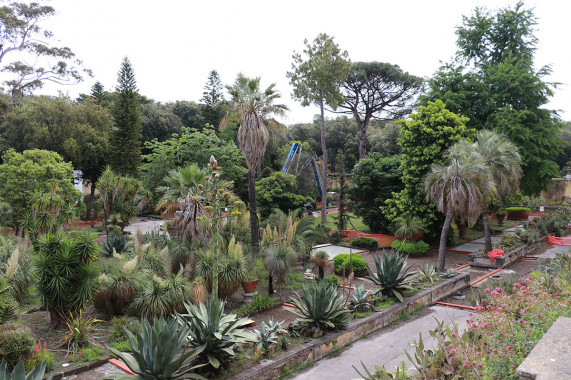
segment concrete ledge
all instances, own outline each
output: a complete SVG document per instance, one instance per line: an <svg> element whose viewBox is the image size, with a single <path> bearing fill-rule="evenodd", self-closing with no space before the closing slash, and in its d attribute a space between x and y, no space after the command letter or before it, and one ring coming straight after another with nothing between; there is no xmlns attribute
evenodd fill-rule
<svg viewBox="0 0 571 380"><path fill-rule="evenodd" d="M523 380L566 380L571 379L571 318L567 317L559 317L544 335L526 358L516 370L516 374Z"/></svg>
<svg viewBox="0 0 571 380"><path fill-rule="evenodd" d="M532 254L547 242L547 237L542 237L537 240L505 253L501 256L496 258L495 262L491 263L487 255L468 254L468 263L472 266L498 269L499 268L505 268L522 257Z"/></svg>
<svg viewBox="0 0 571 380"><path fill-rule="evenodd" d="M446 280L442 283L405 299L403 303L397 303L386 309L377 311L371 315L351 322L348 329L329 333L317 339L309 341L303 345L295 347L271 360L264 360L259 364L251 368L236 374L229 379L236 380L263 380L272 378L278 375L283 366L291 367L301 363L305 363L309 361L317 361L321 359L334 349L345 346L360 339L365 335L387 326L392 322L398 319L402 312L411 311L420 306L432 305L437 301L446 297L467 286L469 282L469 274L461 273L454 277Z"/></svg>

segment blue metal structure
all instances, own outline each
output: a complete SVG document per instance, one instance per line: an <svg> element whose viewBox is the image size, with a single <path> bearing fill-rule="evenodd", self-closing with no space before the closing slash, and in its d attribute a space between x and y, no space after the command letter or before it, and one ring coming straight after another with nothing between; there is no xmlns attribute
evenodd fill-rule
<svg viewBox="0 0 571 380"><path fill-rule="evenodd" d="M294 162L298 163L301 153L302 148L301 144L297 143L293 143L291 147L283 167L282 169L282 173L286 174L290 169ZM294 176L298 176L307 166L310 162L312 164L314 175L315 175L316 183L320 195L322 195L321 181L320 178L317 163L314 157L309 157L304 163L299 170L294 171Z"/></svg>

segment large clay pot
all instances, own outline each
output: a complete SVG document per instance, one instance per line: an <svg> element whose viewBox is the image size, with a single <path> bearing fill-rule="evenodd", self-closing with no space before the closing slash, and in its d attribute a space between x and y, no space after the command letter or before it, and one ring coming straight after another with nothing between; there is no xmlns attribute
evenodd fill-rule
<svg viewBox="0 0 571 380"><path fill-rule="evenodd" d="M249 293L254 293L256 290L258 282L258 280L253 280L251 281L244 281L242 282L242 286L244 290L244 292Z"/></svg>

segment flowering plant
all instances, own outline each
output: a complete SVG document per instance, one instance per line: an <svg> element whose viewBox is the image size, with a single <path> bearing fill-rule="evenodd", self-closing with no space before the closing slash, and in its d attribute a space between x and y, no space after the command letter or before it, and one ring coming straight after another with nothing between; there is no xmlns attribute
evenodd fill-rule
<svg viewBox="0 0 571 380"><path fill-rule="evenodd" d="M488 253L488 256L491 262L494 263L496 258L499 257L500 257L504 254L504 250L499 248L495 248L497 249L494 249Z"/></svg>

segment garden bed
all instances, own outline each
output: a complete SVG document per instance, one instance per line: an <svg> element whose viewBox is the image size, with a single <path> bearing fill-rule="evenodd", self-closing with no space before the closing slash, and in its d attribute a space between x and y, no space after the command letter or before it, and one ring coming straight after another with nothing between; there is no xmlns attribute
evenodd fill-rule
<svg viewBox="0 0 571 380"><path fill-rule="evenodd" d="M406 298L402 303L395 304L385 309L376 312L369 316L351 322L347 329L326 334L322 337L294 347L272 360L267 360L252 368L229 377L234 380L257 379L268 379L278 375L282 367L286 366L291 367L307 362L320 360L330 352L360 339L365 335L387 326L399 318L405 313L410 313L444 298L468 285L469 275L462 273L433 287Z"/></svg>
<svg viewBox="0 0 571 380"><path fill-rule="evenodd" d="M494 263L491 262L487 255L473 254L468 254L468 263L472 266L498 269L496 268L504 268L511 264L522 257L526 256L535 252L547 242L547 237L542 237L535 241L524 245L505 253L501 256L496 258Z"/></svg>

